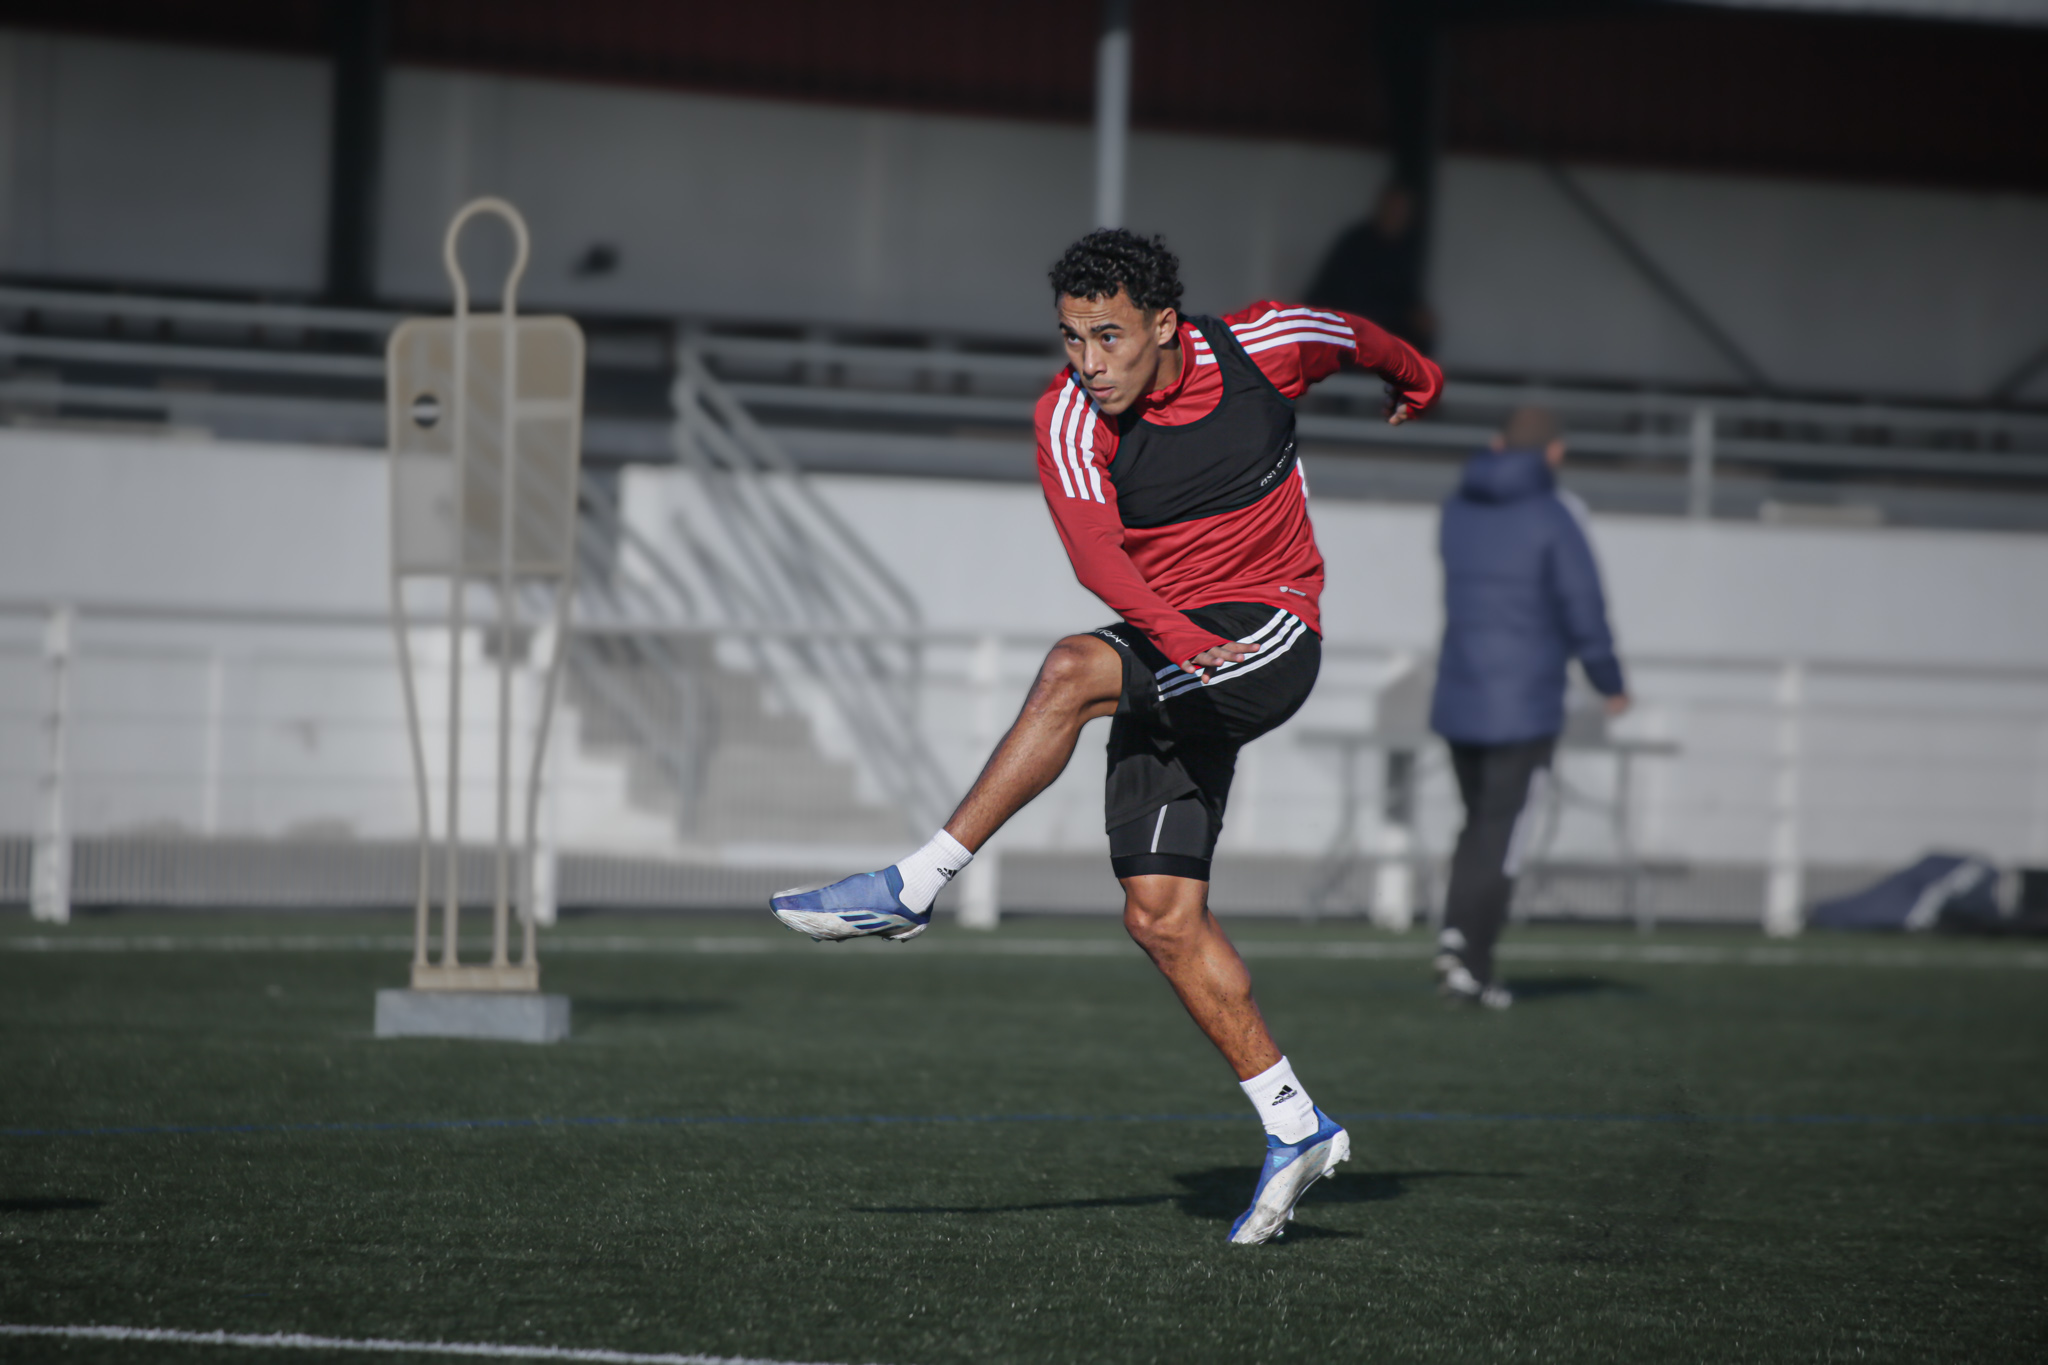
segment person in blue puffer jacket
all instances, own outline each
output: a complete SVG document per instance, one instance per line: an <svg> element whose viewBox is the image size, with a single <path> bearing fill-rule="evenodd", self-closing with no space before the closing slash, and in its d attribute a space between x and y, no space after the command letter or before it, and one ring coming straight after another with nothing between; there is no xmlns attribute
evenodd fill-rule
<svg viewBox="0 0 2048 1365"><path fill-rule="evenodd" d="M1546 780L1564 715L1568 663L1575 657L1613 715L1629 704L1608 621L1600 576L1576 498L1557 489L1555 474L1566 449L1555 415L1537 407L1517 410L1489 448L1473 456L1441 514L1440 548L1445 574L1445 628L1432 704L1431 727L1448 742L1466 816L1453 857L1436 965L1440 989L1453 998L1504 1009L1513 997L1494 975L1493 950L1509 908L1522 840L1517 837L1532 791Z"/></svg>

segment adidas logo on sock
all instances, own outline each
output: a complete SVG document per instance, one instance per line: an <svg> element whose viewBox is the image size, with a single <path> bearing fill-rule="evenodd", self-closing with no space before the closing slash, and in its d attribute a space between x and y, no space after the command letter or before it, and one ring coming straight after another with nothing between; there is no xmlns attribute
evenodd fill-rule
<svg viewBox="0 0 2048 1365"><path fill-rule="evenodd" d="M937 868L937 870L944 881L949 882L954 878L958 870L944 867Z"/></svg>
<svg viewBox="0 0 2048 1365"><path fill-rule="evenodd" d="M1282 1088L1269 1103L1269 1107L1286 1101L1296 1096L1297 1092L1293 1086L1283 1084Z"/></svg>

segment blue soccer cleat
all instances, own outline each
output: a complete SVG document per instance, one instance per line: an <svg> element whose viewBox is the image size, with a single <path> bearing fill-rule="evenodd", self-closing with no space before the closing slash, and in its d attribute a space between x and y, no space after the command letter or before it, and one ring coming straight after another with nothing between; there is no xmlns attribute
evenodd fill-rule
<svg viewBox="0 0 2048 1365"><path fill-rule="evenodd" d="M1285 1144L1269 1133L1265 1159L1250 1207L1233 1223L1228 1240L1234 1244L1247 1245L1265 1243L1283 1232L1298 1200L1314 1183L1350 1157L1349 1133L1316 1107L1317 1131L1299 1144Z"/></svg>
<svg viewBox="0 0 2048 1365"><path fill-rule="evenodd" d="M821 942L877 935L898 941L910 940L929 926L931 911L911 911L901 900L902 877L894 865L877 872L859 874L819 887L789 889L771 896L772 913L784 924Z"/></svg>

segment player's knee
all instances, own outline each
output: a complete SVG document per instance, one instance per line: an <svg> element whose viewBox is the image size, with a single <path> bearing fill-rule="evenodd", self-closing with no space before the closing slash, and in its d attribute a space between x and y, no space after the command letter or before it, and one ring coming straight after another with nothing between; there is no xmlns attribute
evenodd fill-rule
<svg viewBox="0 0 2048 1365"><path fill-rule="evenodd" d="M1043 661L1034 689L1037 700L1044 704L1065 707L1083 707L1103 699L1103 694L1114 696L1121 674L1113 681L1107 680L1101 651L1090 647L1094 642L1069 637L1055 645Z"/></svg>
<svg viewBox="0 0 2048 1365"><path fill-rule="evenodd" d="M1197 938L1205 908L1200 899L1172 893L1155 893L1145 888L1127 888L1124 925L1131 938L1150 954L1170 953Z"/></svg>

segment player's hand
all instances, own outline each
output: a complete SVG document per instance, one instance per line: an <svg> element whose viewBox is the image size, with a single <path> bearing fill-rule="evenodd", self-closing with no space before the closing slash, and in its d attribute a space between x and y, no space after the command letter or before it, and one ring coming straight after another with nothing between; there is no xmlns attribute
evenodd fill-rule
<svg viewBox="0 0 2048 1365"><path fill-rule="evenodd" d="M1229 663L1236 663L1259 651L1260 645L1246 644L1232 641L1216 645L1181 663L1180 667L1186 672L1208 678L1216 667Z"/></svg>
<svg viewBox="0 0 2048 1365"><path fill-rule="evenodd" d="M1421 358L1423 370L1422 383L1405 387L1383 374L1386 399L1384 411L1388 425L1398 425L1421 417L1436 404L1442 394L1444 383L1441 371L1433 362Z"/></svg>
<svg viewBox="0 0 2048 1365"><path fill-rule="evenodd" d="M1632 707L1632 699L1625 693L1607 697L1604 702L1606 714L1610 717L1618 717L1626 713Z"/></svg>

